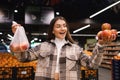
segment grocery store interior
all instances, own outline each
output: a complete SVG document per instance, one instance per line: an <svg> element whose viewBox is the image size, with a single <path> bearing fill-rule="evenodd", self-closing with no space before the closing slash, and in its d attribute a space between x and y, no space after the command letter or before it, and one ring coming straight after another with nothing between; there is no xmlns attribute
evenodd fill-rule
<svg viewBox="0 0 120 80"><path fill-rule="evenodd" d="M80 76L81 80L120 80L120 56L116 58L115 57L116 55L117 57L120 52L120 34L119 36L120 30L120 0L0 0L0 80L14 80L12 75L16 75L15 79L19 77L20 80L34 80L34 75L36 68L37 61L36 60L31 62L25 62L23 63L17 60L16 58L10 50L10 44L14 35L12 32L11 27L13 21L14 21L20 24L24 27L27 37L29 41L30 45L31 48L36 46L45 41L47 37L47 30L49 26L50 21L55 17L58 16L63 16L68 22L70 28L70 32L74 40L78 41L79 45L83 48L85 53L88 54L92 54L92 51L97 41L96 37L98 32L101 31L101 25L104 23L110 23L112 29L116 29L118 34L116 40L115 40L107 45L104 50L104 54L102 62L99 68L94 70L88 69L85 67L80 68L83 72L80 74L83 76ZM86 75L90 75L88 76L86 78Z"/></svg>

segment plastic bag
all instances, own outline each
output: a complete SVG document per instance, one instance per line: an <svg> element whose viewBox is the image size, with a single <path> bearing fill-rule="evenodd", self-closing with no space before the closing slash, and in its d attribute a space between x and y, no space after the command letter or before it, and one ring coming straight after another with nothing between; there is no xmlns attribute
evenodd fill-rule
<svg viewBox="0 0 120 80"><path fill-rule="evenodd" d="M29 42L25 33L25 31L23 27L21 26L19 27L18 27L16 31L10 44L10 48L12 52L22 52L28 49L29 47Z"/></svg>

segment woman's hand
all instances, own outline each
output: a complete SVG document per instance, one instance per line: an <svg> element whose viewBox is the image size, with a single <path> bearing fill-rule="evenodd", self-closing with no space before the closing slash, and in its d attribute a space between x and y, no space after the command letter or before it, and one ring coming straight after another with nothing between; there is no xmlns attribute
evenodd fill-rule
<svg viewBox="0 0 120 80"><path fill-rule="evenodd" d="M116 34L111 34L110 36L106 36L106 38L105 39L101 38L98 38L98 43L102 45L105 44L109 43L115 40L116 40L117 36Z"/></svg>
<svg viewBox="0 0 120 80"><path fill-rule="evenodd" d="M21 26L20 24L16 23L14 24L12 24L12 32L15 33L16 29Z"/></svg>

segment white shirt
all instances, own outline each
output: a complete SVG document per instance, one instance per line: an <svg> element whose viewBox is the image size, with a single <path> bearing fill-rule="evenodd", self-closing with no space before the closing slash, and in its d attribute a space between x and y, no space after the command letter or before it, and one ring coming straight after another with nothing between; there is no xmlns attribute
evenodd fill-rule
<svg viewBox="0 0 120 80"><path fill-rule="evenodd" d="M55 72L58 73L59 73L59 59L61 51L62 46L65 44L66 40L64 39L55 38L55 42L57 49L57 57L56 68Z"/></svg>

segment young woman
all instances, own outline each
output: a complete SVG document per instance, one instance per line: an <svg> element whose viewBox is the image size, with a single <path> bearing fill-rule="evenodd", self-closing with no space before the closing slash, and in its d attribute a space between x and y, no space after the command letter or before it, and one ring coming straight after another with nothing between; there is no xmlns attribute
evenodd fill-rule
<svg viewBox="0 0 120 80"><path fill-rule="evenodd" d="M32 48L20 53L16 53L16 52L14 53L19 55L20 56L15 56L21 61L27 61L38 60L38 62L35 75L35 80L80 80L80 65L85 66L89 68L98 68L101 62L103 53L103 46L101 46L105 43L103 40L98 40L98 44L97 42L96 45L93 51L93 55L92 56L88 56L84 54L82 48L78 45L75 42L72 38L69 31L69 27L67 23L67 22L64 17L58 16L53 19L50 24L48 33L48 37L47 41L43 42L39 45L33 48ZM116 39L116 36L114 35L107 39L109 40L106 41L112 41ZM99 41L102 43L102 44L99 44ZM12 49L11 51L13 51Z"/></svg>

